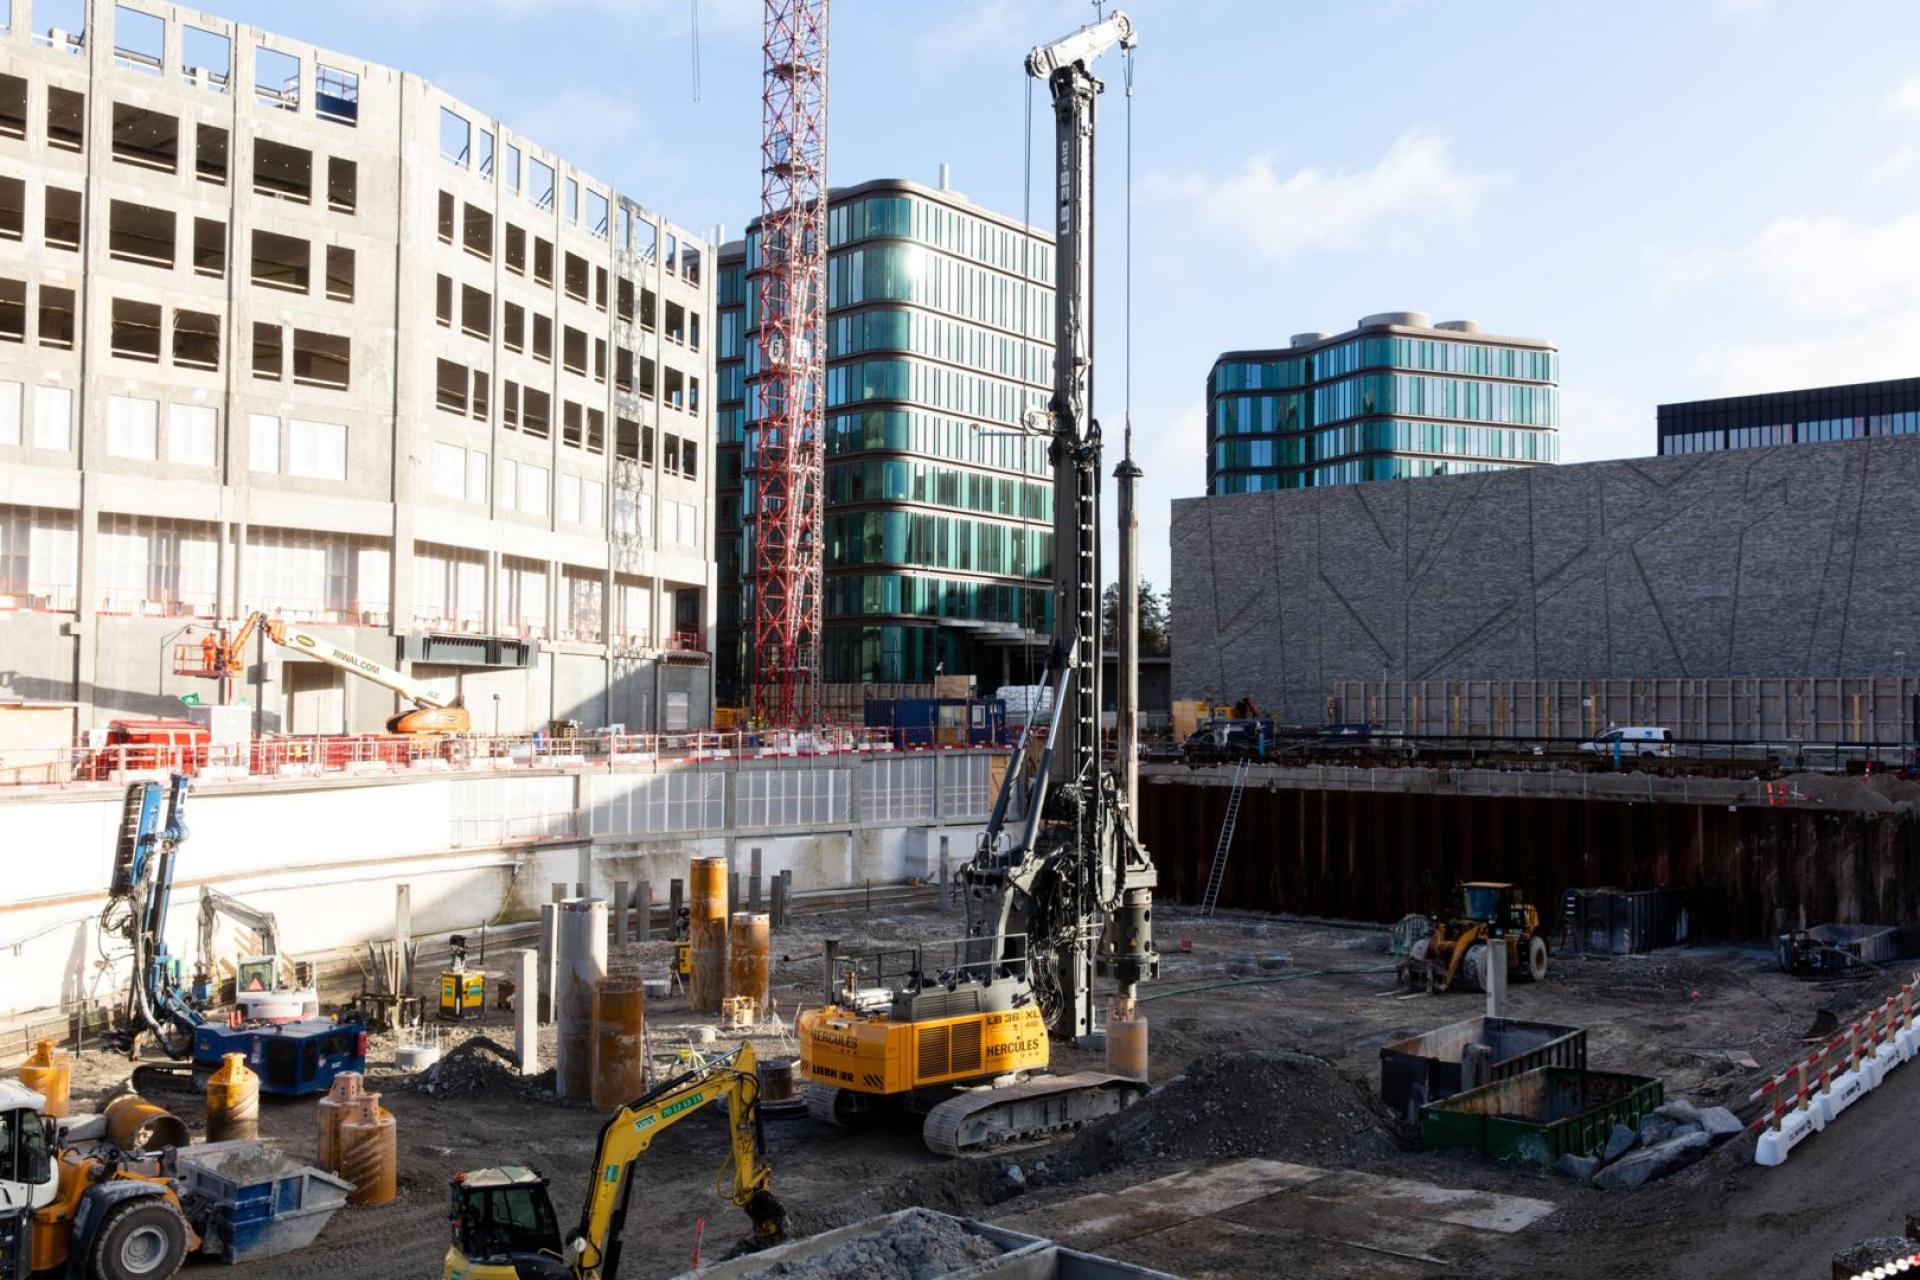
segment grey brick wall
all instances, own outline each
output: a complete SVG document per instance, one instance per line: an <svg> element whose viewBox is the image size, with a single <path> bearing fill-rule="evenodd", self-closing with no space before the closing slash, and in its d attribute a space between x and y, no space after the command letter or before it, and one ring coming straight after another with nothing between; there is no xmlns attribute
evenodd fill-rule
<svg viewBox="0 0 1920 1280"><path fill-rule="evenodd" d="M1623 461L1177 501L1171 520L1173 676L1175 698L1251 696L1284 720L1319 721L1336 680L1892 675L1899 649L1920 669L1920 436Z"/></svg>

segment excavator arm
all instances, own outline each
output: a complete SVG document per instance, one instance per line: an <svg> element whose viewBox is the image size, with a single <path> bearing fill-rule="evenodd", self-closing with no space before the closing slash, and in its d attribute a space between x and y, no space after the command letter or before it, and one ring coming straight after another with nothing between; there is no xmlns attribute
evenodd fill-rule
<svg viewBox="0 0 1920 1280"><path fill-rule="evenodd" d="M732 1177L729 1197L752 1218L755 1236L769 1244L784 1236L787 1224L785 1211L770 1191L771 1171L764 1162L764 1140L759 1109L759 1085L752 1045L744 1042L731 1054L665 1082L616 1112L603 1127L592 1171L594 1180L578 1225L567 1246L570 1264L579 1280L612 1280L617 1275L633 1165L659 1133L682 1118L722 1100L727 1103Z"/></svg>

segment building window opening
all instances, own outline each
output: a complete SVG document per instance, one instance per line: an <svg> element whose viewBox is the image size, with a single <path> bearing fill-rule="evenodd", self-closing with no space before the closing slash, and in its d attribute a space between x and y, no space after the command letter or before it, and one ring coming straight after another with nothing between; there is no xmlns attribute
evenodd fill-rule
<svg viewBox="0 0 1920 1280"><path fill-rule="evenodd" d="M216 314L176 309L174 313L173 362L176 366L212 371L219 368L220 320Z"/></svg>
<svg viewBox="0 0 1920 1280"><path fill-rule="evenodd" d="M162 18L116 4L114 16L114 46L115 64L120 67L154 75L163 74L165 23Z"/></svg>
<svg viewBox="0 0 1920 1280"><path fill-rule="evenodd" d="M0 279L0 341L24 343L26 334L27 287L23 280Z"/></svg>
<svg viewBox="0 0 1920 1280"><path fill-rule="evenodd" d="M311 248L307 241L267 231L256 230L252 233L251 282L264 287L303 294L309 292Z"/></svg>
<svg viewBox="0 0 1920 1280"><path fill-rule="evenodd" d="M226 225L214 219L196 218L194 228L193 264L196 274L217 278L224 278L226 263Z"/></svg>
<svg viewBox="0 0 1920 1280"><path fill-rule="evenodd" d="M82 206L80 192L50 186L45 191L44 238L47 246L77 251L80 247Z"/></svg>
<svg viewBox="0 0 1920 1280"><path fill-rule="evenodd" d="M291 55L260 45L255 48L255 79L256 101L262 105L294 112L299 110L301 86L301 65L299 59Z"/></svg>
<svg viewBox="0 0 1920 1280"><path fill-rule="evenodd" d="M161 343L161 307L157 304L146 303L125 299L113 299L111 310L110 347L113 355L148 363L157 363L160 357Z"/></svg>
<svg viewBox="0 0 1920 1280"><path fill-rule="evenodd" d="M467 369L454 361L439 359L436 365L436 404L438 408L455 414L464 415L467 407Z"/></svg>
<svg viewBox="0 0 1920 1280"><path fill-rule="evenodd" d="M0 134L18 139L25 139L27 114L27 83L24 78L11 75L0 75Z"/></svg>
<svg viewBox="0 0 1920 1280"><path fill-rule="evenodd" d="M488 293L472 286L462 285L462 329L467 335L486 340L491 338L492 299Z"/></svg>
<svg viewBox="0 0 1920 1280"><path fill-rule="evenodd" d="M510 223L505 228L504 262L508 270L516 274L525 276L526 270L526 232L521 228Z"/></svg>
<svg viewBox="0 0 1920 1280"><path fill-rule="evenodd" d="M493 250L493 218L491 214L471 204L464 204L463 209L463 239L466 252L487 261L491 261Z"/></svg>
<svg viewBox="0 0 1920 1280"><path fill-rule="evenodd" d="M25 210L25 181L19 178L0 177L0 238L20 241L24 239Z"/></svg>
<svg viewBox="0 0 1920 1280"><path fill-rule="evenodd" d="M75 291L69 288L40 285L39 293L38 333L40 346L72 350L75 340Z"/></svg>
<svg viewBox="0 0 1920 1280"><path fill-rule="evenodd" d="M350 340L347 336L295 329L293 346L293 379L296 384L345 390L350 386Z"/></svg>
<svg viewBox="0 0 1920 1280"><path fill-rule="evenodd" d="M115 200L110 203L110 256L115 259L171 269L175 259L175 215L171 211Z"/></svg>
<svg viewBox="0 0 1920 1280"><path fill-rule="evenodd" d="M316 64L316 114L321 118L351 126L357 126L359 89L359 78L357 74L323 64Z"/></svg>
<svg viewBox="0 0 1920 1280"><path fill-rule="evenodd" d="M541 285L551 287L554 279L554 245L543 238L535 237L534 278Z"/></svg>
<svg viewBox="0 0 1920 1280"><path fill-rule="evenodd" d="M175 116L135 105L115 103L113 107L112 154L115 161L168 173L175 172L178 164L179 122Z"/></svg>
<svg viewBox="0 0 1920 1280"><path fill-rule="evenodd" d="M329 300L352 303L355 296L355 274L356 252L351 248L335 245L326 247L326 295Z"/></svg>
<svg viewBox="0 0 1920 1280"><path fill-rule="evenodd" d="M84 53L85 45L87 6L85 0L33 0L33 17L37 26L32 38L35 44L59 52L78 55Z"/></svg>
<svg viewBox="0 0 1920 1280"><path fill-rule="evenodd" d="M229 133L225 128L204 123L196 125L195 173L198 180L221 186L227 185L229 168Z"/></svg>
<svg viewBox="0 0 1920 1280"><path fill-rule="evenodd" d="M471 145L471 125L465 118L445 107L439 109L439 149L442 157L463 168L468 167Z"/></svg>
<svg viewBox="0 0 1920 1280"><path fill-rule="evenodd" d="M283 377L283 329L278 325L257 322L253 323L252 362L253 375L256 379L278 381Z"/></svg>
<svg viewBox="0 0 1920 1280"><path fill-rule="evenodd" d="M478 132L478 149L476 155L476 171L480 177L491 179L494 171L494 154L495 140L492 132L484 129Z"/></svg>
<svg viewBox="0 0 1920 1280"><path fill-rule="evenodd" d="M310 203L312 195L312 154L309 150L263 139L255 139L253 186L256 193L304 204Z"/></svg>
<svg viewBox="0 0 1920 1280"><path fill-rule="evenodd" d="M528 195L538 209L547 210L553 207L555 195L555 171L551 166L534 157L528 157L529 172Z"/></svg>
<svg viewBox="0 0 1920 1280"><path fill-rule="evenodd" d="M328 208L334 211L352 214L357 210L357 162L339 157L330 157L328 161Z"/></svg>
<svg viewBox="0 0 1920 1280"><path fill-rule="evenodd" d="M231 78L231 41L227 36L190 25L182 25L182 78L188 85L225 94Z"/></svg>
<svg viewBox="0 0 1920 1280"><path fill-rule="evenodd" d="M588 301L589 275L588 264L584 258L568 252L565 256L565 267L564 288L568 296L583 303Z"/></svg>
<svg viewBox="0 0 1920 1280"><path fill-rule="evenodd" d="M57 87L49 87L47 114L47 141L49 146L78 153L84 150L85 110L85 94L80 92Z"/></svg>

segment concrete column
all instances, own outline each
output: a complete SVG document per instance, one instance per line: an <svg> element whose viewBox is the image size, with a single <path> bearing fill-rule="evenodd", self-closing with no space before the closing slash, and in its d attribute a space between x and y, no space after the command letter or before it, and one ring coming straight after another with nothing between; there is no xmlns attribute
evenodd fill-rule
<svg viewBox="0 0 1920 1280"><path fill-rule="evenodd" d="M522 1075L538 1074L537 1008L539 1003L539 954L534 948L515 951L509 965L515 976L516 989L513 1011L514 1040L513 1047Z"/></svg>
<svg viewBox="0 0 1920 1280"><path fill-rule="evenodd" d="M733 910L741 907L743 901L742 894L742 880L740 872L730 869L728 878L729 882L728 913L730 917Z"/></svg>
<svg viewBox="0 0 1920 1280"><path fill-rule="evenodd" d="M785 880L777 875L772 882L770 926L775 929L785 928L787 921L787 899L785 889Z"/></svg>
<svg viewBox="0 0 1920 1280"><path fill-rule="evenodd" d="M550 901L557 904L564 901L567 896L567 885L563 882L550 882Z"/></svg>
<svg viewBox="0 0 1920 1280"><path fill-rule="evenodd" d="M554 1017L555 963L558 948L556 944L559 907L557 903L541 904L537 952L539 967L536 1004L539 1020L543 1023L551 1023Z"/></svg>
<svg viewBox="0 0 1920 1280"><path fill-rule="evenodd" d="M638 941L645 942L651 940L652 930L651 886L649 881L641 879L638 883L634 899L634 904L638 916L636 936Z"/></svg>
<svg viewBox="0 0 1920 1280"><path fill-rule="evenodd" d="M555 1000L556 1044L556 1094L565 1099L590 1098L592 1081L593 993L597 984L607 976L607 903L599 898L571 900L559 908L556 942L558 987Z"/></svg>
<svg viewBox="0 0 1920 1280"><path fill-rule="evenodd" d="M756 846L749 849L750 868L749 873L747 910L754 913L760 913L763 909L762 903L763 849Z"/></svg>
<svg viewBox="0 0 1920 1280"><path fill-rule="evenodd" d="M624 880L616 880L614 888L614 893L612 917L613 941L617 944L625 944L631 938L631 902L629 894L629 883Z"/></svg>
<svg viewBox="0 0 1920 1280"><path fill-rule="evenodd" d="M670 881L670 913L667 925L667 933L669 938L673 937L678 925L679 916L684 904L685 892L683 879L673 877Z"/></svg>
<svg viewBox="0 0 1920 1280"><path fill-rule="evenodd" d="M1507 970L1505 939L1494 937L1487 945L1487 961L1485 971L1486 999L1486 1013L1488 1018L1506 1018Z"/></svg>

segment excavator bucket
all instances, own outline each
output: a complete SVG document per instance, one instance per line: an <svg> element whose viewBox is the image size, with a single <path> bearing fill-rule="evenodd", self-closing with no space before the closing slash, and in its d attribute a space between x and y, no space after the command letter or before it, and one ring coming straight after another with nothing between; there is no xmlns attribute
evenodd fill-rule
<svg viewBox="0 0 1920 1280"><path fill-rule="evenodd" d="M763 1188L754 1192L743 1207L753 1223L756 1241L763 1247L778 1243L786 1237L788 1229L788 1218L783 1206L771 1192Z"/></svg>

